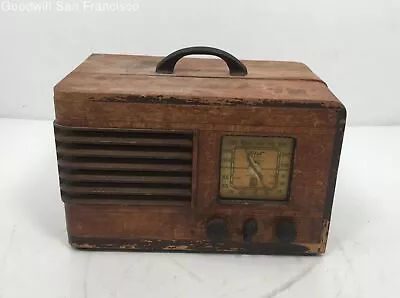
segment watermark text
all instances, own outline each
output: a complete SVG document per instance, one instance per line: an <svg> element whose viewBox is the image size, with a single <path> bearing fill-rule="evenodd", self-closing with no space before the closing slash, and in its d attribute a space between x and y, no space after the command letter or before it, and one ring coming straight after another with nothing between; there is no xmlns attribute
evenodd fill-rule
<svg viewBox="0 0 400 298"><path fill-rule="evenodd" d="M40 1L22 1L4 0L0 0L0 11L9 12L73 12L77 11L90 12L135 12L139 10L139 5L138 1L120 0L79 0L81 1L73 0L62 0L52 1L48 0Z"/></svg>

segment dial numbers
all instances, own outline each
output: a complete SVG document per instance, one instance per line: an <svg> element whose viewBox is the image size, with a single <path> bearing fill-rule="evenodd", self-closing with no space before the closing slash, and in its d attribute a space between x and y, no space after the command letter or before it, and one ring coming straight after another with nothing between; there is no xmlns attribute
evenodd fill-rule
<svg viewBox="0 0 400 298"><path fill-rule="evenodd" d="M285 200L288 194L290 170L293 153L294 140L292 138L272 137L229 136L224 136L222 142L221 162L220 175L220 195L222 199L246 199L269 200Z"/></svg>

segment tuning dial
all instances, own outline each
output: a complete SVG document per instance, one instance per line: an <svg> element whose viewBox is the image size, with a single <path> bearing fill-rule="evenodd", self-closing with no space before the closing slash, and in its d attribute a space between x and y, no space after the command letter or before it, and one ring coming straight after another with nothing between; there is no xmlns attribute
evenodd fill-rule
<svg viewBox="0 0 400 298"><path fill-rule="evenodd" d="M248 219L250 220L246 220L243 225L243 239L246 243L250 243L252 242L252 238L257 232L258 228L257 221L254 219Z"/></svg>
<svg viewBox="0 0 400 298"><path fill-rule="evenodd" d="M219 218L216 218L209 220L206 227L206 233L208 238L213 242L218 242L222 241L227 237L228 233L228 228L226 223L223 219Z"/></svg>
<svg viewBox="0 0 400 298"><path fill-rule="evenodd" d="M287 243L291 243L295 240L297 235L296 226L294 222L292 220L288 219L283 219L279 221L278 220L276 227L276 237L282 242Z"/></svg>

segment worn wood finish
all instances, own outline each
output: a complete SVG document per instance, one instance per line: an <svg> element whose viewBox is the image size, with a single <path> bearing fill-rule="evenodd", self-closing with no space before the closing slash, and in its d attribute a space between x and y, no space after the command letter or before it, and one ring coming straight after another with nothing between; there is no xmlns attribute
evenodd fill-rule
<svg viewBox="0 0 400 298"><path fill-rule="evenodd" d="M212 130L216 127L230 131L235 131L242 127L251 126L250 131L253 129L260 130L267 126L283 130L289 127L302 128L334 128L337 120L337 109L310 108L306 105L302 107L293 107L289 115L285 107L239 107L209 106L169 104L150 104L136 103L128 101L123 103L110 101L104 102L89 99L90 95L78 94L71 94L69 98L64 96L57 101L56 115L58 124L69 126L99 127L110 128L154 128L161 129L165 127L169 129L197 129Z"/></svg>
<svg viewBox="0 0 400 298"><path fill-rule="evenodd" d="M155 208L147 206L101 205L85 205L69 203L66 206L70 235L78 237L86 237L91 234L99 238L111 239L115 238L128 239L134 234L136 238L154 240L161 239L170 241L179 239L196 240L208 240L204 228L209 216L193 213L190 209L190 205L182 206L160 206ZM244 212L239 210L235 212L226 208L218 214L227 219L231 236L229 241L236 242L243 242L242 229L243 221L249 217L255 217L258 221L259 227L263 232L257 234L254 238L254 243L277 242L274 233L274 223L276 215L270 215L258 210ZM322 215L314 217L296 217L299 235L297 239L298 243L307 243L318 242L319 236L319 230L322 220ZM287 215L296 216L294 212L288 212Z"/></svg>
<svg viewBox="0 0 400 298"><path fill-rule="evenodd" d="M254 106L283 101L290 103L309 103L335 107L339 107L339 104L323 83L316 81L288 80L270 80L262 79L244 80L221 78L216 78L182 77L146 76L105 74L94 74L79 73L68 78L66 82L56 86L56 92L62 95L66 92L84 93L96 89L96 93L105 95L100 101L132 101L138 103L143 102L168 103L206 104L223 105L234 105L238 103L243 103Z"/></svg>
<svg viewBox="0 0 400 298"><path fill-rule="evenodd" d="M319 254L325 251L335 184L346 115L344 106L329 90L324 82L301 63L287 62L245 61L249 72L247 77L230 77L224 63L215 59L184 59L178 63L175 73L170 75L155 74L154 69L161 57L112 55L93 55L55 87L55 136L57 147L61 193L65 206L69 238L72 245L79 248L98 249L123 249L143 251L181 251L291 254ZM221 139L226 135L281 136L295 138L295 152L290 180L289 200L280 202L249 202L245 200L220 200L218 192ZM216 217L221 218L227 223L228 236L221 244L210 241L206 232L209 220ZM283 244L276 235L280 219L290 219L297 227L296 241ZM243 224L248 218L257 219L258 229L250 244L243 241Z"/></svg>
<svg viewBox="0 0 400 298"><path fill-rule="evenodd" d="M105 54L92 54L88 59L75 69L74 73L87 73L106 74L129 75L158 75L155 71L156 66L162 57L150 56L115 55ZM245 79L265 79L304 80L323 81L313 73L310 70L304 63L284 61L241 60L248 67L248 74ZM203 77L221 77L223 78L228 76L226 64L222 60L216 59L207 59L192 58L188 59L183 59L177 64L175 73L169 76L181 76L186 77L190 76Z"/></svg>

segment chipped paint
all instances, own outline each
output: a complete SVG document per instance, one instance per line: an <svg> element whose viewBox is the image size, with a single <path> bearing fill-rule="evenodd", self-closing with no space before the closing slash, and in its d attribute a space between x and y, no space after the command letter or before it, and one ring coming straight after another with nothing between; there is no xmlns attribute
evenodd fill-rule
<svg viewBox="0 0 400 298"><path fill-rule="evenodd" d="M325 252L327 243L329 230L330 222L328 219L324 219L322 226L321 237L321 246L320 253L324 253Z"/></svg>
<svg viewBox="0 0 400 298"><path fill-rule="evenodd" d="M87 249L96 249L97 247L97 246L93 244L89 244L87 243L81 244L71 243L72 246L76 248Z"/></svg>
<svg viewBox="0 0 400 298"><path fill-rule="evenodd" d="M299 245L305 246L307 249L307 253L314 254L320 254L321 243L299 243Z"/></svg>
<svg viewBox="0 0 400 298"><path fill-rule="evenodd" d="M302 245L308 248L307 253L321 254L325 253L328 235L330 221L326 219L323 220L320 241L319 243L299 243L299 245Z"/></svg>
<svg viewBox="0 0 400 298"><path fill-rule="evenodd" d="M175 246L172 245L162 248L164 250L189 250L190 248L189 246L185 245L181 245Z"/></svg>
<svg viewBox="0 0 400 298"><path fill-rule="evenodd" d="M303 101L290 101L286 99L261 99L245 100L241 98L237 98L221 99L217 101L210 101L206 99L193 97L191 98L179 98L160 95L156 96L136 96L132 95L126 96L115 95L111 96L97 98L91 97L91 102L114 103L112 102L134 103L157 104L166 104L189 105L200 105L223 106L238 106L242 105L255 107L260 106L290 106L300 108L338 108L338 103L335 101L313 102Z"/></svg>
<svg viewBox="0 0 400 298"><path fill-rule="evenodd" d="M271 243L259 243L248 246L238 242L220 243L213 244L208 241L196 240L197 241L185 240L169 240L127 239L123 240L119 239L93 239L72 237L71 241L71 245L76 248L82 249L111 250L127 250L151 252L173 251L178 252L229 253L252 254L281 254L302 255L319 254L319 250L320 244L316 243L306 244L301 244L295 243L291 244Z"/></svg>

